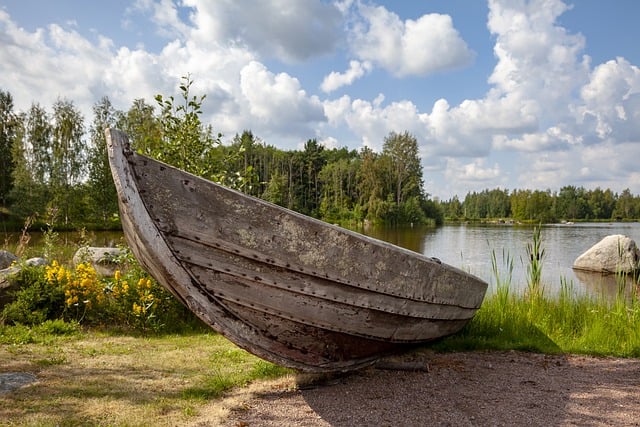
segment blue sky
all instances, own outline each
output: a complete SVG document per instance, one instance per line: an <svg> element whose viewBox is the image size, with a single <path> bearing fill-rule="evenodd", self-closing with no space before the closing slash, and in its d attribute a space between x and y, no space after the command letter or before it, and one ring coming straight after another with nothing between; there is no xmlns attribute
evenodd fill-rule
<svg viewBox="0 0 640 427"><path fill-rule="evenodd" d="M118 109L127 110L135 98L144 98L152 105L154 94L176 94L180 76L191 73L197 94L206 94L203 119L228 139L247 128L267 143L284 149L300 148L308 138L316 138L328 147L371 148L379 151L388 133L410 131L418 140L424 169L425 191L442 199L488 188L559 190L564 184L640 193L640 52L638 48L640 3L634 0L575 0L571 3L558 0L470 0L393 1L341 0L336 2L312 0L153 0L94 2L79 0L56 1L6 0L0 2L0 89L10 91L18 110L26 110L34 101L49 109L59 96L73 101L91 123L91 106L106 94Z"/></svg>

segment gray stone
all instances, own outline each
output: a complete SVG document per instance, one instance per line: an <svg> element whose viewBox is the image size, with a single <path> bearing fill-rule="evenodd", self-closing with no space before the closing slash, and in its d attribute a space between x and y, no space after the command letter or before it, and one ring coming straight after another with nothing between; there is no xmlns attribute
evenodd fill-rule
<svg viewBox="0 0 640 427"><path fill-rule="evenodd" d="M115 271L119 268L117 258L121 256L125 253L122 249L110 247L81 247L75 254L73 258L74 266L84 262L90 262L98 274L109 277L114 275Z"/></svg>
<svg viewBox="0 0 640 427"><path fill-rule="evenodd" d="M18 289L15 283L10 280L11 276L19 272L21 269L18 265L0 270L0 311L8 304L15 299L14 294Z"/></svg>
<svg viewBox="0 0 640 427"><path fill-rule="evenodd" d="M625 235L609 235L596 244L577 258L574 263L573 268L579 270L584 270L605 273L630 273L638 269L640 260L640 252L634 240Z"/></svg>
<svg viewBox="0 0 640 427"><path fill-rule="evenodd" d="M18 257L10 252L4 250L0 250L0 270L5 269L11 266L12 263L18 261Z"/></svg>
<svg viewBox="0 0 640 427"><path fill-rule="evenodd" d="M39 266L43 266L48 265L48 261L44 258L40 257L35 257L26 260L25 263L28 266L34 266L32 267Z"/></svg>
<svg viewBox="0 0 640 427"><path fill-rule="evenodd" d="M34 383L38 381L37 377L33 374L24 372L7 372L5 373L0 373L0 394L4 394L12 391L21 387Z"/></svg>

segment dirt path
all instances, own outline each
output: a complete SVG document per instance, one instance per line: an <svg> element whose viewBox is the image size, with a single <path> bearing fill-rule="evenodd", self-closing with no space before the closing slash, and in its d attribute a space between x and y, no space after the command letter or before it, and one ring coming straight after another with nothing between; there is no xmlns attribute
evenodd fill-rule
<svg viewBox="0 0 640 427"><path fill-rule="evenodd" d="M570 356L553 356L516 352L471 352L425 355L425 371L396 371L371 368L358 373L313 383L305 375L263 384L250 392L240 391L226 401L229 412L222 425L237 427L264 426L473 426L506 426L521 425L544 426L640 426L640 360ZM209 425L206 420L201 419L196 425Z"/></svg>

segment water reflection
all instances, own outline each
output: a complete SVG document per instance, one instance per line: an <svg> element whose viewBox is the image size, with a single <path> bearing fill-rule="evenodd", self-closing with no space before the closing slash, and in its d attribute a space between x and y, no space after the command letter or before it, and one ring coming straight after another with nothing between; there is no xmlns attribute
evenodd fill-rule
<svg viewBox="0 0 640 427"><path fill-rule="evenodd" d="M636 285L631 275L617 276L614 274L604 274L580 270L573 270L576 276L582 285L584 285L592 295L600 295L609 300L614 300L622 292L626 299L630 299L636 292Z"/></svg>

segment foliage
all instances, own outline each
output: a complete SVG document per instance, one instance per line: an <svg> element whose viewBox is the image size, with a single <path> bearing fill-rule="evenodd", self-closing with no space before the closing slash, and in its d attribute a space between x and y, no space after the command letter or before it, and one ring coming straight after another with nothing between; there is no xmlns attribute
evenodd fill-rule
<svg viewBox="0 0 640 427"><path fill-rule="evenodd" d="M47 320L41 323L30 325L19 323L12 325L0 324L0 344L17 345L45 343L51 342L51 336L76 336L80 331L80 325L75 322L66 322L60 319L54 320Z"/></svg>
<svg viewBox="0 0 640 427"><path fill-rule="evenodd" d="M181 96L181 103L177 103L174 96L164 97L158 94L155 98L161 109L159 121L162 129L162 144L149 154L153 157L191 173L211 179L214 172L211 168L211 153L214 147L214 143L219 142L213 138L210 127L205 128L200 120L202 104L206 95L199 96L191 95L192 78L188 75L182 77L180 86Z"/></svg>
<svg viewBox="0 0 640 427"><path fill-rule="evenodd" d="M16 115L13 110L13 99L10 93L0 90L0 207L4 207L8 206L9 198L9 193L13 185L13 171L15 164L12 154L16 138L17 128L18 124Z"/></svg>
<svg viewBox="0 0 640 427"><path fill-rule="evenodd" d="M543 295L544 291L543 285L541 281L543 263L545 255L545 250L542 245L541 231L541 227L538 226L533 229L532 241L527 244L526 249L527 258L528 296L531 298L537 298Z"/></svg>
<svg viewBox="0 0 640 427"><path fill-rule="evenodd" d="M582 296L570 296L570 292L563 292L557 299L544 296L533 299L513 293L507 294L493 294L487 297L479 311L461 334L444 340L436 348L451 350L460 348L471 349L525 350L546 353L565 353L625 357L640 357L640 306L637 295L631 302L620 298L613 302Z"/></svg>
<svg viewBox="0 0 640 427"><path fill-rule="evenodd" d="M86 184L87 191L91 195L87 199L90 208L88 212L88 220L99 224L104 228L108 228L114 213L118 211L116 188L111 174L107 151L105 132L106 127L114 127L116 119L116 113L109 99L105 96L93 106L94 120L90 128L90 144L87 155L88 177Z"/></svg>
<svg viewBox="0 0 640 427"><path fill-rule="evenodd" d="M58 319L62 317L64 310L64 290L61 286L53 285L47 280L45 267L37 266L23 266L19 272L9 277L12 288L18 289L15 294L15 299L4 307L2 313L2 319L4 323L13 324L36 325L48 320Z"/></svg>
<svg viewBox="0 0 640 427"><path fill-rule="evenodd" d="M81 206L75 194L80 190L79 185L85 173L86 162L84 156L83 143L84 127L82 115L71 101L59 99L53 104L53 124L51 146L47 147L51 160L51 166L48 183L50 190L49 207L60 210L61 217L65 225L69 224L75 216L73 210Z"/></svg>
<svg viewBox="0 0 640 427"><path fill-rule="evenodd" d="M168 331L198 325L199 321L167 291L144 272L129 252L125 250L125 255L119 260L123 270L118 270L113 278L100 277L89 262L83 262L71 268L54 260L50 265L43 267L25 267L11 279L19 290L15 296L15 300L6 306L2 313L2 318L6 324L36 325L48 320L61 320L94 326L105 325L115 325L140 331L161 330Z"/></svg>

